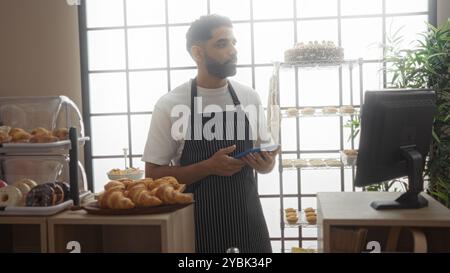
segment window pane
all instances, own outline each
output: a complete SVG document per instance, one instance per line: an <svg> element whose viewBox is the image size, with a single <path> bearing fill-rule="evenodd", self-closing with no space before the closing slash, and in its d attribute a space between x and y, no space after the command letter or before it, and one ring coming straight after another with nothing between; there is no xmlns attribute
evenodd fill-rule
<svg viewBox="0 0 450 273"><path fill-rule="evenodd" d="M233 25L233 30L236 40L237 40L236 49L238 53L238 64L251 64L251 27L249 23L241 24L237 24L237 23Z"/></svg>
<svg viewBox="0 0 450 273"><path fill-rule="evenodd" d="M298 184L297 169L284 169L283 172L283 190L284 194L298 194ZM293 154L283 154L283 160L286 159L297 159L297 155Z"/></svg>
<svg viewBox="0 0 450 273"><path fill-rule="evenodd" d="M300 18L316 17L331 16L337 16L337 0L297 0L297 16Z"/></svg>
<svg viewBox="0 0 450 273"><path fill-rule="evenodd" d="M363 90L364 92L368 90L377 90L383 88L383 81L382 64L378 63L372 63L370 64L364 64L363 69ZM359 91L354 93L354 101L359 104L360 100L360 94L359 90L357 90ZM361 101L363 101L362 98Z"/></svg>
<svg viewBox="0 0 450 273"><path fill-rule="evenodd" d="M365 19L342 19L342 43L344 50L345 59L355 59L361 57L365 59L382 59L382 50L380 46L382 42L382 25L381 18L369 18Z"/></svg>
<svg viewBox="0 0 450 273"><path fill-rule="evenodd" d="M197 70L195 69L184 69L182 70L173 70L170 72L171 76L171 88L172 90L177 87L187 82L191 79L195 78L197 74Z"/></svg>
<svg viewBox="0 0 450 273"><path fill-rule="evenodd" d="M267 107L268 98L269 84L270 78L272 74L273 68L270 66L266 67L256 67L255 70L255 87L257 92L259 93L262 103L264 103L264 107Z"/></svg>
<svg viewBox="0 0 450 273"><path fill-rule="evenodd" d="M287 70L282 70L281 69L279 79L280 77L279 83L280 87L279 89L280 97L280 101L281 107L294 107L296 106L295 75L295 70L293 69L285 69ZM269 90L269 81L266 80L266 89Z"/></svg>
<svg viewBox="0 0 450 273"><path fill-rule="evenodd" d="M91 73L89 76L89 83L90 105L91 113L110 113L125 112L127 109L126 104L127 100L126 93L126 78L125 73Z"/></svg>
<svg viewBox="0 0 450 273"><path fill-rule="evenodd" d="M301 106L331 106L339 104L339 76L338 69L334 68L329 69L300 69L298 73L299 81L299 102Z"/></svg>
<svg viewBox="0 0 450 273"><path fill-rule="evenodd" d="M207 5L206 0L188 0L190 1L182 0L168 0L169 16L169 23L190 23L194 21L203 15L207 14Z"/></svg>
<svg viewBox="0 0 450 273"><path fill-rule="evenodd" d="M123 155L123 148L128 148L128 135L127 116L115 116L97 116L91 117L92 133L92 155L95 156L118 155Z"/></svg>
<svg viewBox="0 0 450 273"><path fill-rule="evenodd" d="M407 0L386 0L386 12L389 13L397 13L418 12L424 12L428 11L428 0L413 0L415 1Z"/></svg>
<svg viewBox="0 0 450 273"><path fill-rule="evenodd" d="M104 70L121 69L125 69L125 51L124 30L103 30L99 31L88 31L88 54L89 70Z"/></svg>
<svg viewBox="0 0 450 273"><path fill-rule="evenodd" d="M318 192L332 192L341 190L340 177L340 169L328 169L323 170L302 170L302 194L315 194ZM314 205L315 208L315 204L310 204Z"/></svg>
<svg viewBox="0 0 450 273"><path fill-rule="evenodd" d="M269 236L272 237L281 237L280 226L280 199L278 198L260 198L262 207L264 212L264 214L269 232Z"/></svg>
<svg viewBox="0 0 450 273"><path fill-rule="evenodd" d="M128 45L129 67L132 69L146 68L167 67L166 40L166 35L165 28L144 28L140 29L128 29Z"/></svg>
<svg viewBox="0 0 450 273"><path fill-rule="evenodd" d="M418 46L419 44L416 40L422 40L423 42L423 37L418 34L423 33L427 31L427 23L428 19L427 15L419 15L417 16L407 16L391 17L387 18L386 22L387 28L387 38L393 39L394 34L398 31L397 37L402 37L401 42L395 47L398 49L412 49Z"/></svg>
<svg viewBox="0 0 450 273"><path fill-rule="evenodd" d="M258 174L258 188L259 194L278 194L280 193L279 186L279 174L277 170L278 170L278 162L276 162L275 166L272 172L271 172L267 174Z"/></svg>
<svg viewBox="0 0 450 273"><path fill-rule="evenodd" d="M93 159L93 167L94 191L96 192L100 192L104 190L104 185L110 180L107 176L107 172L114 168L118 168L123 169L125 168L124 158L115 158L111 159ZM128 167L128 162L127 165Z"/></svg>
<svg viewBox="0 0 450 273"><path fill-rule="evenodd" d="M144 72L132 72L129 74L130 86L130 98L131 110L132 112L153 111L154 106L160 97L168 92L167 71L146 71Z"/></svg>
<svg viewBox="0 0 450 273"><path fill-rule="evenodd" d="M289 18L293 18L294 15L293 10L293 0L280 0L276 1L270 0L258 0L253 2L253 11L254 19L262 19Z"/></svg>
<svg viewBox="0 0 450 273"><path fill-rule="evenodd" d="M281 129L282 135L281 133L282 149L284 151L296 151L297 149L297 144L296 137L297 139L296 128L296 119L294 118L290 118L286 119L282 119L281 124ZM292 132L290 133L285 133L287 132Z"/></svg>
<svg viewBox="0 0 450 273"><path fill-rule="evenodd" d="M226 0L228 1L220 0L210 0L210 6L211 14L218 14L229 17L232 20L250 20L250 0Z"/></svg>
<svg viewBox="0 0 450 273"><path fill-rule="evenodd" d="M88 28L101 27L124 26L124 19L123 0L88 0L90 1L85 1L86 5L86 19Z"/></svg>
<svg viewBox="0 0 450 273"><path fill-rule="evenodd" d="M275 253L282 253L281 250L281 241L275 240L271 240L272 252Z"/></svg>
<svg viewBox="0 0 450 273"><path fill-rule="evenodd" d="M284 60L284 51L292 47L294 43L293 26L293 22L273 22L269 23L266 22L262 23L254 23L255 47L255 62L259 64L262 63L269 63L273 61L279 61Z"/></svg>
<svg viewBox="0 0 450 273"><path fill-rule="evenodd" d="M127 25L131 26L136 25L165 24L165 0L126 0L127 7Z"/></svg>
<svg viewBox="0 0 450 273"><path fill-rule="evenodd" d="M133 167L138 168L142 169L140 170L145 170L145 161L144 163L141 159L141 156L133 158Z"/></svg>
<svg viewBox="0 0 450 273"><path fill-rule="evenodd" d="M377 14L381 14L382 12L382 0L365 0L363 1L359 0L343 0L345 1L341 1L341 14L344 15L358 15Z"/></svg>
<svg viewBox="0 0 450 273"><path fill-rule="evenodd" d="M144 152L145 144L147 140L148 133L150 126L151 119L151 115L132 115L131 118L132 145L132 150L133 154L143 154Z"/></svg>
<svg viewBox="0 0 450 273"><path fill-rule="evenodd" d="M337 20L318 20L298 21L298 26L297 30L298 34L298 41L305 42L314 41L318 41L320 42L324 40L327 41L333 41L337 46L338 42L338 27Z"/></svg>
<svg viewBox="0 0 450 273"><path fill-rule="evenodd" d="M340 147L340 136L339 117L305 117L299 119L300 129L300 150L338 150Z"/></svg>
<svg viewBox="0 0 450 273"><path fill-rule="evenodd" d="M171 67L179 67L194 66L196 65L186 48L186 33L189 27L184 26L180 27L169 27L170 51L170 63Z"/></svg>
<svg viewBox="0 0 450 273"><path fill-rule="evenodd" d="M235 76L229 78L231 79L239 82L250 87L252 86L252 72L251 68L245 68L247 67L241 68L237 67L237 72ZM263 106L265 102L263 100Z"/></svg>

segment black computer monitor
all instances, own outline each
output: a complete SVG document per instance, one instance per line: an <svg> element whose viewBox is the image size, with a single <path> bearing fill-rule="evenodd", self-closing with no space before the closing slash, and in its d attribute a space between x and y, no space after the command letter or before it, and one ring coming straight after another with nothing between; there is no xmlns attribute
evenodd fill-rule
<svg viewBox="0 0 450 273"><path fill-rule="evenodd" d="M409 182L408 190L397 199L388 202L376 201L372 202L371 206L376 209L399 209L420 208L428 205L427 200L419 194L423 191L423 172L426 157L430 149L433 119L435 112L435 93L430 90L383 90L366 92L361 114L361 131L357 163L355 185L361 187L401 177L408 176Z"/></svg>

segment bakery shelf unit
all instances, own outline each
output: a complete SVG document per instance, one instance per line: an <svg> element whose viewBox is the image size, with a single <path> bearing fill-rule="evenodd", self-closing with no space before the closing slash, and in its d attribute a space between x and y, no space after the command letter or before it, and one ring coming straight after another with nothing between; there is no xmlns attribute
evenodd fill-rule
<svg viewBox="0 0 450 273"><path fill-rule="evenodd" d="M89 139L84 133L84 124L79 110L73 101L64 96L54 96L52 97L8 97L0 98L0 125L2 130L9 130L13 128L19 128L28 132L40 127L52 132L56 129L65 128L69 134L50 143L16 143L12 142L0 144L0 178L10 184L24 178L33 180L39 184L58 181L64 181L70 183L70 199L58 205L50 207L4 207L0 209L0 217L7 216L28 216L32 217L52 215L73 205L78 205L80 200L90 192L83 165L79 160L79 150Z"/></svg>
<svg viewBox="0 0 450 273"><path fill-rule="evenodd" d="M317 226L306 223L300 219L298 224L288 224L285 219L284 214L285 207L283 197L296 197L298 210L302 212L302 199L308 197L316 197L315 193L307 194L302 193L302 183L308 183L308 181L302 181L302 173L310 171L331 170L340 170L340 185L335 185L342 191L346 190L345 172L351 172L351 189L355 191L354 183L355 169L354 164L343 163L339 154L345 149L347 139L344 139L344 126L348 120L354 120L356 116L360 114L360 108L362 104L363 92L363 59L345 60L341 62L334 62L274 63L274 70L275 84L277 92L269 92L272 97L272 104L280 106L280 94L286 95L280 87L280 74L294 69L295 81L289 84L295 85L295 94L288 94L295 97L295 107L279 107L280 126L278 138L283 150L279 154L279 177L280 205L281 211L280 215L281 233L281 251L285 252L290 247L286 247L286 241L292 242L292 237L285 238L285 229L290 228L298 229L298 243L301 248L304 241L314 241L318 238L303 237L303 229L313 228L317 230ZM302 99L299 89L301 79L298 74L303 70L317 70L318 72L335 68L339 74L339 104L335 105L314 106L308 107L299 103ZM321 119L335 116L339 123L339 134L340 138L339 149L331 150L302 150L300 144L300 134L302 122L308 119ZM292 132L283 132L282 122L291 119L296 119L296 150L287 150L283 149L282 136L287 133L292 135ZM297 184L298 190L297 194L285 194L283 178L283 172L297 172ZM359 87L355 84L358 80L354 75L357 69L359 73ZM359 91L359 101L354 101L354 95L358 95ZM351 138L351 149L354 149L355 143ZM344 70L348 70L348 78L344 76ZM344 88L343 81L350 81ZM305 90L301 92L313 92L316 90ZM344 103L344 92L347 92Z"/></svg>

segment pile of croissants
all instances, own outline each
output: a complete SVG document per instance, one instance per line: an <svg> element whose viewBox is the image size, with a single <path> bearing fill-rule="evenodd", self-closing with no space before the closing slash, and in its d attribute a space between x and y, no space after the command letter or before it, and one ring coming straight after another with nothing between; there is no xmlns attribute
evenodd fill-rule
<svg viewBox="0 0 450 273"><path fill-rule="evenodd" d="M0 144L5 143L47 143L56 142L61 140L65 140L69 138L69 130L66 128L61 128L50 131L44 128L40 127L34 129L30 133L23 129L19 128L13 128L6 126L0 126Z"/></svg>
<svg viewBox="0 0 450 273"><path fill-rule="evenodd" d="M193 202L193 195L188 193L183 193L185 186L184 184L179 184L175 177L163 177L156 180L149 178L138 180L123 179L110 181L104 187L105 191L98 196L98 204L100 208L107 209L131 209L137 207L152 207L162 205L187 204Z"/></svg>

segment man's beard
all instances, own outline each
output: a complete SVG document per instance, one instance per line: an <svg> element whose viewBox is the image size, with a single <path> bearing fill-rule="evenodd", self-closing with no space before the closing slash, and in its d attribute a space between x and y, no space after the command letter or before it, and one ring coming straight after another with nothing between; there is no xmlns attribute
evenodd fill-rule
<svg viewBox="0 0 450 273"><path fill-rule="evenodd" d="M235 56L231 58L231 59L224 63L221 63L211 58L206 55L205 57L206 64L206 68L209 74L216 77L220 79L224 79L228 77L234 76L236 73L236 65L237 57Z"/></svg>

